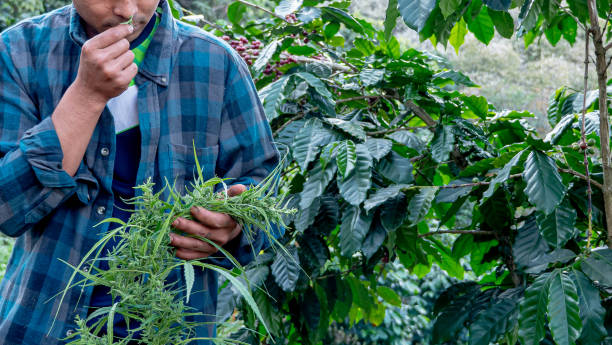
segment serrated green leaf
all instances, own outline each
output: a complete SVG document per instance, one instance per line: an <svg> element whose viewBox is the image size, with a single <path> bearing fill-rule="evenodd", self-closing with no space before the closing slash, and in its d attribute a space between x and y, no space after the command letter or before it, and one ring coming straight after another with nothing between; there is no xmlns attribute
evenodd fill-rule
<svg viewBox="0 0 612 345"><path fill-rule="evenodd" d="M371 185L372 165L372 159L366 146L362 144L356 144L356 160L355 167L352 172L341 181L338 178L338 185L341 196L349 203L356 206L362 203L365 199L368 191Z"/></svg>
<svg viewBox="0 0 612 345"><path fill-rule="evenodd" d="M391 150L393 144L390 140L384 139L371 138L367 138L365 145L367 146L369 150L371 155L374 159L379 160L388 154Z"/></svg>
<svg viewBox="0 0 612 345"><path fill-rule="evenodd" d="M549 287L548 314L549 320L549 327L556 344L563 345L567 345L574 344L580 333L582 326L579 314L578 297L575 285L568 275L557 269L552 275Z"/></svg>
<svg viewBox="0 0 612 345"><path fill-rule="evenodd" d="M424 28L428 18L436 5L436 0L398 0L398 9L404 21L408 27L418 32L419 32Z"/></svg>
<svg viewBox="0 0 612 345"><path fill-rule="evenodd" d="M448 160L450 152L454 149L455 140L455 136L453 132L453 126L439 126L436 130L431 146L431 153L432 157L435 161L439 163Z"/></svg>
<svg viewBox="0 0 612 345"><path fill-rule="evenodd" d="M523 174L523 178L526 183L525 193L527 194L529 200L538 210L548 214L552 212L562 200L566 192L566 188L557 169L557 166L554 160L541 151L532 151L529 155L525 163L525 170Z"/></svg>
<svg viewBox="0 0 612 345"><path fill-rule="evenodd" d="M541 235L552 248L562 248L568 240L572 238L577 234L574 227L577 216L576 210L571 205L567 199L548 215L539 212L537 216L537 220Z"/></svg>
<svg viewBox="0 0 612 345"><path fill-rule="evenodd" d="M612 249L604 248L606 249L601 249L592 251L589 257L581 263L581 270L592 280L598 284L608 287L612 287Z"/></svg>
<svg viewBox="0 0 612 345"><path fill-rule="evenodd" d="M606 312L601 303L601 299L599 291L591 282L585 274L575 269L571 272L571 277L574 282L579 299L580 311L580 318L582 321L582 331L579 340L581 345L601 345L603 338L608 334L604 325L604 320Z"/></svg>
<svg viewBox="0 0 612 345"><path fill-rule="evenodd" d="M523 298L520 303L519 310L519 337L522 345L539 345L540 341L544 338L545 332L546 313L548 302L549 287L552 278L550 273L544 273L536 278L533 284L527 287Z"/></svg>
<svg viewBox="0 0 612 345"><path fill-rule="evenodd" d="M489 185L489 187L483 195L483 200L491 197L497 188L499 184L505 183L508 179L510 175L512 169L520 160L522 156L525 151L521 151L515 155L498 173Z"/></svg>
<svg viewBox="0 0 612 345"><path fill-rule="evenodd" d="M284 251L278 251L275 259L271 266L271 271L275 281L285 292L291 292L295 289L299 275L300 270L299 263L299 259L296 248L292 246L287 248L287 253Z"/></svg>
<svg viewBox="0 0 612 345"><path fill-rule="evenodd" d="M414 196L410 201L408 208L408 219L409 224L415 225L421 221L426 215L428 213L437 191L438 191L438 187L426 187L420 188L419 193Z"/></svg>
<svg viewBox="0 0 612 345"><path fill-rule="evenodd" d="M343 179L351 173L354 169L357 161L356 148L355 144L350 140L346 140L341 142L337 149L337 154L336 159L338 167L338 171L341 175Z"/></svg>
<svg viewBox="0 0 612 345"><path fill-rule="evenodd" d="M187 261L186 260L183 264L185 282L186 290L186 303L189 303L189 300L194 283L195 275L193 265Z"/></svg>
<svg viewBox="0 0 612 345"><path fill-rule="evenodd" d="M361 249L362 243L370 227L374 215L369 215L362 211L359 206L346 205L342 211L342 223L340 227L339 242L342 256L349 257Z"/></svg>

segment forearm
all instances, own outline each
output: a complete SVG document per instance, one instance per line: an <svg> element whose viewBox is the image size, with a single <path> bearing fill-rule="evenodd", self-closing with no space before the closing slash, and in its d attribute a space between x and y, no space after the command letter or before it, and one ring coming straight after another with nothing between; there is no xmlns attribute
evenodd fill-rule
<svg viewBox="0 0 612 345"><path fill-rule="evenodd" d="M59 139L63 155L62 164L63 169L71 176L74 176L82 160L96 125L105 105L104 101L92 97L84 93L77 83L73 83L67 90L52 115L52 120Z"/></svg>

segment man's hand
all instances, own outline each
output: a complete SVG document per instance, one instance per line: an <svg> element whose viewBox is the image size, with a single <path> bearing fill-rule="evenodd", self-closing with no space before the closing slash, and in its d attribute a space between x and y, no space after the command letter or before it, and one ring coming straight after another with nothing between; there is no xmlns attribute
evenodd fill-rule
<svg viewBox="0 0 612 345"><path fill-rule="evenodd" d="M227 214L212 212L199 207L194 207L190 210L194 220L189 220L179 217L172 223L173 227L188 234L206 238L220 246L224 245L239 235L242 230L240 226ZM170 234L172 246L176 247L176 256L182 259L189 260L205 258L217 252L217 248L211 244L205 241L172 233ZM240 194L246 190L245 185L233 185L228 190L228 196L232 197Z"/></svg>
<svg viewBox="0 0 612 345"><path fill-rule="evenodd" d="M89 39L82 47L79 68L75 84L93 98L105 104L108 100L121 94L127 89L132 79L136 76L138 68L134 61L134 54L130 49L130 44L126 37L133 33L134 28L130 25L122 24L111 28Z"/></svg>

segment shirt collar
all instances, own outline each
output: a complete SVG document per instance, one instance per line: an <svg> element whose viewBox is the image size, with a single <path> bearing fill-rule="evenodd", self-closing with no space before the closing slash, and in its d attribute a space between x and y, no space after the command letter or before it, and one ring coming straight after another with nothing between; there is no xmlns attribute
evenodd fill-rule
<svg viewBox="0 0 612 345"><path fill-rule="evenodd" d="M161 20L155 34L148 48L147 53L148 58L144 60L142 64L139 68L139 73L145 77L162 86L167 86L168 84L171 67L173 62L178 34L178 27L172 15L169 4L166 0L161 0L159 5L162 9ZM77 45L81 46L88 40L84 25L74 6L71 5L70 25L69 32L71 38Z"/></svg>

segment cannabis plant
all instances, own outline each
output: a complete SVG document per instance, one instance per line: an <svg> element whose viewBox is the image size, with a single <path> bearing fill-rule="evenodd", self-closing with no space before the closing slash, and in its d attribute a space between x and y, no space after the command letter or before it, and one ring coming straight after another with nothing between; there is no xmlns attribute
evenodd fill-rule
<svg viewBox="0 0 612 345"><path fill-rule="evenodd" d="M194 260L186 261L176 258L170 243L170 233L176 230L171 227L173 220L180 216L191 220L190 210L192 206L201 206L211 211L229 214L241 225L244 233L251 242L256 231L262 231L275 249L285 250L279 243L273 233L277 227L285 227L283 217L296 211L287 207L285 195L276 195L280 178L279 170L281 165L257 186L253 186L238 196L228 197L226 179L215 177L205 181L196 156L196 162L198 174L191 186L183 194L166 181L166 187L154 194L154 185L150 180L136 188L140 190L137 197L126 201L133 204L135 210L127 223L115 218L108 218L104 222L118 223L117 228L109 232L95 244L78 266L73 266L74 272L66 288L61 294L62 301L69 289L79 285L83 288L92 284L109 287L113 302L112 306L100 308L91 313L86 320L77 319L78 330L69 340L71 345L88 344L125 344L138 338L136 342L149 345L184 344L201 339L195 337L195 329L202 324L187 320L190 316L199 315L197 311L187 305L194 282L194 266L215 271L229 280L242 295L258 317L263 321L261 314L251 295L246 278L240 276L243 268L229 253L207 238L196 237L213 245L237 267L231 271L203 261ZM128 337L120 339L113 335L113 322L116 315L123 315L128 326ZM172 271L183 270L186 285L182 286L167 279ZM107 253L102 252L109 240L116 238L118 243ZM100 269L96 263L104 260L108 262L108 270ZM163 201L161 197L166 189L170 197ZM77 280L77 274L83 275L83 279ZM102 330L106 324L106 333Z"/></svg>

